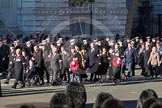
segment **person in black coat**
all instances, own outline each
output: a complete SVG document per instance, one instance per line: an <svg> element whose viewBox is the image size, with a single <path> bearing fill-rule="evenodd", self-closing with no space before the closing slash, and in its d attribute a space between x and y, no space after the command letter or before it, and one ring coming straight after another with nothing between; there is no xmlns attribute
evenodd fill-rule
<svg viewBox="0 0 162 108"><path fill-rule="evenodd" d="M43 69L45 71L47 82L48 84L50 81L50 72L49 74L50 61L48 55L49 57L49 50L48 50L46 45L45 44L44 42L41 47L41 48L43 52L43 58L44 62Z"/></svg>
<svg viewBox="0 0 162 108"><path fill-rule="evenodd" d="M138 53L138 65L140 66L142 70L141 75L145 75L144 61L144 57L145 49L145 45L146 44L142 43Z"/></svg>
<svg viewBox="0 0 162 108"><path fill-rule="evenodd" d="M113 55L113 50L114 49L110 48L108 53L109 67L108 73L109 77L109 79L112 79L113 73L113 65L112 60L114 56Z"/></svg>
<svg viewBox="0 0 162 108"><path fill-rule="evenodd" d="M50 64L52 69L52 76L51 85L57 85L60 83L56 81L59 79L59 75L58 77L60 71L60 67L61 57L59 53L57 52L58 50L56 45L55 44L51 44L51 47L52 51Z"/></svg>
<svg viewBox="0 0 162 108"><path fill-rule="evenodd" d="M34 50L33 59L35 60L36 70L38 73L41 81L41 85L44 85L44 81L43 74L44 76L43 65L44 67L43 53L41 49L40 49L38 45L36 45L34 46Z"/></svg>
<svg viewBox="0 0 162 108"><path fill-rule="evenodd" d="M21 87L20 88L26 87L25 86L25 84L23 80L23 72L25 72L25 58L22 56L21 51L22 50L18 49L16 51L16 56L14 61L14 65L15 79L14 83L12 87L12 88L16 89L18 83L20 80Z"/></svg>
<svg viewBox="0 0 162 108"><path fill-rule="evenodd" d="M151 49L150 47L147 43L146 46L144 53L144 67L145 69L144 76L149 76L147 77L151 76L150 65L148 63L149 57L150 59Z"/></svg>
<svg viewBox="0 0 162 108"><path fill-rule="evenodd" d="M60 78L63 80L70 82L69 66L70 62L69 59L70 61L70 56L68 50L65 50L63 46L62 46L61 50L62 54L61 52L62 59L62 63L61 66L62 64L61 69L61 73ZM66 77L66 75L67 75L67 76Z"/></svg>
<svg viewBox="0 0 162 108"><path fill-rule="evenodd" d="M3 69L4 73L2 74L6 74L8 68L9 58L9 54L10 50L9 46L6 42L6 40L3 41L3 45L4 59L3 63L4 65L3 64L4 71Z"/></svg>
<svg viewBox="0 0 162 108"><path fill-rule="evenodd" d="M91 42L90 47L90 48L88 52L88 58L89 68L92 68L95 64L98 58L98 51L93 42L92 44ZM96 72L92 72L90 77L90 81L95 80L96 80L96 75L94 73ZM96 69L96 71L97 71L97 70Z"/></svg>
<svg viewBox="0 0 162 108"><path fill-rule="evenodd" d="M15 51L15 46L12 44L11 43L10 50L9 62L8 67L8 72L6 80L4 83L7 84L9 84L9 82L14 72L14 65Z"/></svg>
<svg viewBox="0 0 162 108"><path fill-rule="evenodd" d="M135 46L135 43L132 39L131 44L132 49L134 49L135 53L135 61L132 66L132 76L135 76L135 67L138 62L137 55L138 50L137 49Z"/></svg>
<svg viewBox="0 0 162 108"><path fill-rule="evenodd" d="M138 51L139 51L140 45L139 37L135 37L135 42L134 46L137 50Z"/></svg>
<svg viewBox="0 0 162 108"><path fill-rule="evenodd" d="M29 55L29 59L30 58L33 56L34 50L33 46L31 42L32 41L28 41L27 43L26 41L26 45L25 50L26 50L28 55Z"/></svg>
<svg viewBox="0 0 162 108"><path fill-rule="evenodd" d="M5 53L3 45L3 43L4 42L0 41L0 74L3 75L4 69L4 65L5 57Z"/></svg>
<svg viewBox="0 0 162 108"><path fill-rule="evenodd" d="M80 52L81 58L82 59L80 68L84 71L86 71L86 70L88 66L88 57L86 48L82 47ZM85 79L88 77L86 73L82 73L81 76L81 82L84 83Z"/></svg>
<svg viewBox="0 0 162 108"><path fill-rule="evenodd" d="M102 51L100 57L100 61L101 65L100 63L98 70L96 74L97 74L101 75L102 79L102 80L106 79L106 76L109 65L108 59L107 50L104 46L102 49Z"/></svg>

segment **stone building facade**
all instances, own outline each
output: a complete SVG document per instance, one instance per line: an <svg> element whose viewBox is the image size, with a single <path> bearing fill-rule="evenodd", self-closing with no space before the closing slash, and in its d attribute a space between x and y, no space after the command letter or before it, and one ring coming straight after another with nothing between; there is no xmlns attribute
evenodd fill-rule
<svg viewBox="0 0 162 108"><path fill-rule="evenodd" d="M142 36L149 35L153 37L160 36L162 36L162 0L141 0L140 4L139 5L135 14L133 28L133 33L134 35L138 35L142 34ZM127 0L127 9L129 10L131 6L131 1L133 0Z"/></svg>
<svg viewBox="0 0 162 108"><path fill-rule="evenodd" d="M111 36L117 34L123 35L125 31L126 18L127 18L126 0L1 0L0 7L0 20L3 25L8 28L11 28L11 33L12 31L13 33L12 28L19 29L27 34L38 32L49 33L55 35L58 33L65 36L70 35L79 35L83 36L87 35L104 36Z"/></svg>

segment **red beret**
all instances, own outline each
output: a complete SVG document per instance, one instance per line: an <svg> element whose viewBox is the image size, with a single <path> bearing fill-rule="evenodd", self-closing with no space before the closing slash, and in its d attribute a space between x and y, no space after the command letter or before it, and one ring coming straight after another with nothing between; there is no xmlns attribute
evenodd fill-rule
<svg viewBox="0 0 162 108"><path fill-rule="evenodd" d="M160 43L160 41L158 41L155 43L159 45Z"/></svg>

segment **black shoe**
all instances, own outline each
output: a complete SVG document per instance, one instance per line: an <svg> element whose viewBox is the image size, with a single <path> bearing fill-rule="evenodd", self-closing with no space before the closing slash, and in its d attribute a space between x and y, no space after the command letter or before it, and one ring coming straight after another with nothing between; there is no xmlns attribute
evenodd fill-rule
<svg viewBox="0 0 162 108"><path fill-rule="evenodd" d="M56 82L51 82L50 85L53 86L57 86L59 84L54 83Z"/></svg>
<svg viewBox="0 0 162 108"><path fill-rule="evenodd" d="M16 86L11 86L11 88L16 89Z"/></svg>
<svg viewBox="0 0 162 108"><path fill-rule="evenodd" d="M9 82L7 81L5 81L4 84L9 84Z"/></svg>
<svg viewBox="0 0 162 108"><path fill-rule="evenodd" d="M156 73L155 77L158 78L158 75Z"/></svg>

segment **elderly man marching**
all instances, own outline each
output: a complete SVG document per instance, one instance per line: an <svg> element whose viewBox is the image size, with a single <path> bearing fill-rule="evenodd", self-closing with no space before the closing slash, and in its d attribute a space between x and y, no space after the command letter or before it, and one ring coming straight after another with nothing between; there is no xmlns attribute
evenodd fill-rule
<svg viewBox="0 0 162 108"><path fill-rule="evenodd" d="M16 56L14 60L14 65L15 79L14 83L12 87L12 88L16 89L18 83L19 81L21 85L20 88L26 87L25 86L25 84L23 80L23 74L25 71L25 58L23 57L20 49L17 49L16 52Z"/></svg>

